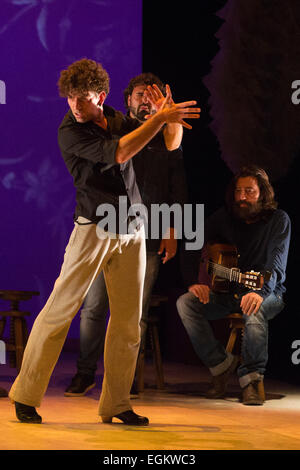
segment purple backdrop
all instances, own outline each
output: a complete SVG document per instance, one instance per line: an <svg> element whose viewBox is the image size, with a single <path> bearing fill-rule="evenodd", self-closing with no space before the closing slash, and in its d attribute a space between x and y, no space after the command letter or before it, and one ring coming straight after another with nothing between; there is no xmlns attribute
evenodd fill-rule
<svg viewBox="0 0 300 470"><path fill-rule="evenodd" d="M71 178L61 157L57 143L57 129L68 108L66 100L58 96L57 83L60 71L76 60L85 57L101 62L110 74L111 91L106 102L124 112L122 92L131 77L140 73L142 66L142 0L32 0L2 0L0 8L0 48L1 54L0 77L0 116L1 130L0 163L1 239L0 248L0 289L39 290L41 295L34 300L20 305L25 309L30 308L32 312L30 325L47 300L60 269L66 244L73 225L73 215L75 200ZM68 335L78 336L78 315Z"/></svg>

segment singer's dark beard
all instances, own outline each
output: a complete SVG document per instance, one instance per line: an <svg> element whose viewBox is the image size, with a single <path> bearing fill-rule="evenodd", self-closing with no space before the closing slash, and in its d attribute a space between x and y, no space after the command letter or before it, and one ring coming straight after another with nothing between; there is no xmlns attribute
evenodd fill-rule
<svg viewBox="0 0 300 470"><path fill-rule="evenodd" d="M130 111L134 116L134 117L140 121L145 121L145 116L150 114L152 112L149 110L143 110L145 109L138 111L140 110L135 111L135 108L129 107Z"/></svg>
<svg viewBox="0 0 300 470"><path fill-rule="evenodd" d="M249 221L253 221L257 220L258 217L262 210L262 205L260 201L254 203L242 202L247 205L246 206L241 208L240 203L234 202L233 205L233 212L236 217L240 219Z"/></svg>
<svg viewBox="0 0 300 470"><path fill-rule="evenodd" d="M147 110L140 110L142 111L138 111L136 115L137 119L141 120L139 121L143 121L145 120L145 116L149 114L149 111Z"/></svg>

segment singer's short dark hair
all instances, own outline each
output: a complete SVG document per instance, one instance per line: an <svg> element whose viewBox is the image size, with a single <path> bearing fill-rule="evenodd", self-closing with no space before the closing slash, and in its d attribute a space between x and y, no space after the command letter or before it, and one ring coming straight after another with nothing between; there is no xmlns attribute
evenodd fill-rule
<svg viewBox="0 0 300 470"><path fill-rule="evenodd" d="M151 73L147 72L148 73L143 73L131 79L127 87L124 91L124 103L127 110L128 108L128 98L132 93L135 87L141 85L151 85L156 84L163 94L165 94L165 87L162 81L155 75Z"/></svg>

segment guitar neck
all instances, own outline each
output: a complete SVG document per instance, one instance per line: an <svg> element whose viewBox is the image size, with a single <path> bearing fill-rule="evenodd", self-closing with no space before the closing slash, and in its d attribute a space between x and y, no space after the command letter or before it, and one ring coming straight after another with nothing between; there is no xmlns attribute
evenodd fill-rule
<svg viewBox="0 0 300 470"><path fill-rule="evenodd" d="M235 281L233 282L241 283L241 274L239 269L237 268L228 268L219 264L213 262L213 261L209 260L208 262L208 266L211 273L216 275L222 278L227 279L230 281Z"/></svg>

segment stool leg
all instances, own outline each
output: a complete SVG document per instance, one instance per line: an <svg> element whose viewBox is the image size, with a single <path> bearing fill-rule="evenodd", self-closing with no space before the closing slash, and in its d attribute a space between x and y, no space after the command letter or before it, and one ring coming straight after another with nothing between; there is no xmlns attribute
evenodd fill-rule
<svg viewBox="0 0 300 470"><path fill-rule="evenodd" d="M159 337L157 325L151 325L151 331L153 344L154 362L155 367L156 371L156 376L157 388L160 389L164 389L164 381L163 370L161 354L159 341Z"/></svg>
<svg viewBox="0 0 300 470"><path fill-rule="evenodd" d="M15 333L15 337L16 357L16 366L18 373L20 370L23 357L24 349L23 334L24 336L23 330L23 326L22 319L20 318L15 318L14 321Z"/></svg>
<svg viewBox="0 0 300 470"><path fill-rule="evenodd" d="M20 319L22 320L22 325L23 337L23 341L24 349L25 349L27 342L29 334L28 333L27 323L25 319L25 318Z"/></svg>
<svg viewBox="0 0 300 470"><path fill-rule="evenodd" d="M6 317L2 317L0 320L0 338L1 340L3 336L6 323Z"/></svg>
<svg viewBox="0 0 300 470"><path fill-rule="evenodd" d="M237 328L234 327L231 331L226 348L227 353L228 352L232 352L237 338Z"/></svg>
<svg viewBox="0 0 300 470"><path fill-rule="evenodd" d="M9 331L10 329L9 338L9 345L10 343L12 349L9 350L9 364L11 368L15 368L16 366L16 356L15 343L16 345L15 336L15 318L11 317L10 318L10 326Z"/></svg>

